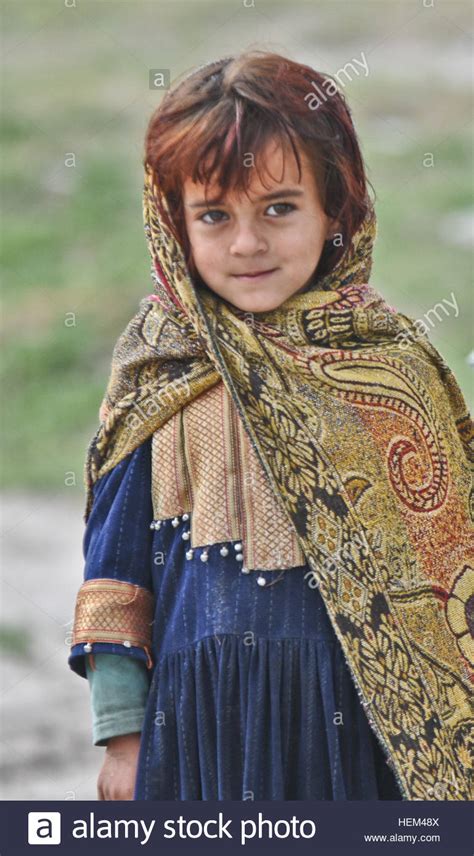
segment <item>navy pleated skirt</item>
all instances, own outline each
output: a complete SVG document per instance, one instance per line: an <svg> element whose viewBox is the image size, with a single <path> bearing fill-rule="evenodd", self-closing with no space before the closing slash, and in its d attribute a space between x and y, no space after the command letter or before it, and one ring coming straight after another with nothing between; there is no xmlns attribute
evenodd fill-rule
<svg viewBox="0 0 474 856"><path fill-rule="evenodd" d="M190 542L182 538L190 523L181 519L175 528L168 519L153 536L155 608L153 645L154 669L144 720L134 800L357 800L402 799L395 777L369 724L321 596L307 565L283 571L265 571L266 586L257 585L258 572L242 573L231 542L227 558L220 555L220 545L211 545L206 563L199 559L205 548L196 548L192 560L185 557Z"/></svg>

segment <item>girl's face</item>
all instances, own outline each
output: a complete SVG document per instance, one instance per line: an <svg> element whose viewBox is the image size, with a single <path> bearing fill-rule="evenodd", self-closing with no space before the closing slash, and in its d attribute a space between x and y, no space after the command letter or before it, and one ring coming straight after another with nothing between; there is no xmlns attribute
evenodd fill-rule
<svg viewBox="0 0 474 856"><path fill-rule="evenodd" d="M187 178L183 185L185 220L194 263L201 277L211 290L241 310L251 312L272 311L308 285L319 261L325 241L334 229L335 221L328 218L322 207L316 181L306 155L299 151L302 162L302 180L299 184L297 166L293 156L286 157L285 172L280 184L266 175L265 181L271 181L270 190L261 183L255 171L247 195L231 193L221 200L217 184L208 185L210 205L204 203L204 185ZM264 157L269 173L280 176L283 165L283 152L273 140L267 147Z"/></svg>

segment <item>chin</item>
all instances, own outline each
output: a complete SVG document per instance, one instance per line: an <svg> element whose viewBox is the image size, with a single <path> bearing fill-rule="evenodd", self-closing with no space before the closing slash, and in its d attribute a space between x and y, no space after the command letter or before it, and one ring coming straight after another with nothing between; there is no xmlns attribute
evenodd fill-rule
<svg viewBox="0 0 474 856"><path fill-rule="evenodd" d="M247 303L249 304L239 303L232 304L242 311L250 313L259 313L268 312L273 310L277 308L282 303L276 303L272 302L266 303L258 303L250 301Z"/></svg>
<svg viewBox="0 0 474 856"><path fill-rule="evenodd" d="M267 312L277 308L284 302L282 299L270 298L270 295L266 298L261 296L252 298L250 295L246 300L236 296L234 300L231 301L233 305L240 309L242 311L259 313L257 312Z"/></svg>

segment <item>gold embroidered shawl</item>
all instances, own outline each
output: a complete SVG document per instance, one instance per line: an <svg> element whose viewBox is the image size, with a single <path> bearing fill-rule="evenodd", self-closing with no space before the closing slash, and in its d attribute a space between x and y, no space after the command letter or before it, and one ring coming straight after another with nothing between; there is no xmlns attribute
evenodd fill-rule
<svg viewBox="0 0 474 856"><path fill-rule="evenodd" d="M231 541L242 542L242 567L248 570L270 570L296 568L306 563L294 529L275 497L224 383L220 381L174 414L152 437L152 500L155 520L165 520L190 512L190 522L188 546L192 549Z"/></svg>
<svg viewBox="0 0 474 856"><path fill-rule="evenodd" d="M151 256L155 293L141 300L138 311L116 343L109 382L101 410L102 422L89 447L85 469L88 519L92 484L184 407L219 382L223 381L277 501L294 530L323 599L369 720L389 759L405 800L466 799L473 798L473 643L472 630L473 576L473 424L455 378L434 346L418 332L413 320L392 308L368 283L377 222L373 213L366 219L334 271L275 310L249 316L204 287L196 288L186 267L183 251L157 216L152 175L146 169L143 200L145 231Z"/></svg>

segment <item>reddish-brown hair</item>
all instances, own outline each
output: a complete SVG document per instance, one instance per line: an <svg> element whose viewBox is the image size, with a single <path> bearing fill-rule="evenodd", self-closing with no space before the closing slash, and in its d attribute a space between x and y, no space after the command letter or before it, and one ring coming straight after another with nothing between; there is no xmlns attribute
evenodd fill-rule
<svg viewBox="0 0 474 856"><path fill-rule="evenodd" d="M183 247L190 272L196 275L184 218L182 186L187 176L206 185L215 179L224 196L230 189L247 192L251 177L245 156L252 152L254 165L261 180L260 164L262 151L273 138L280 141L284 158L289 146L295 157L301 182L301 165L298 148L306 154L312 167L325 213L339 222L338 230L342 235L342 246L326 241L316 272L317 278L330 272L346 250L352 237L373 205L368 193L369 182L349 109L344 97L330 76L271 52L253 50L206 64L170 89L152 115L146 132L143 165L154 171L159 191L157 205L161 216ZM308 95L318 93L320 102L315 110L309 108ZM162 195L166 200L172 220L166 216ZM331 80L334 94L325 89Z"/></svg>

